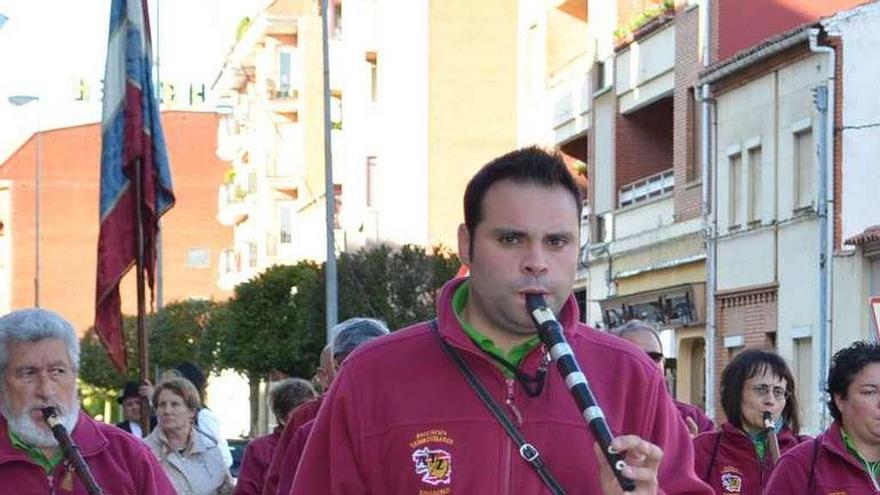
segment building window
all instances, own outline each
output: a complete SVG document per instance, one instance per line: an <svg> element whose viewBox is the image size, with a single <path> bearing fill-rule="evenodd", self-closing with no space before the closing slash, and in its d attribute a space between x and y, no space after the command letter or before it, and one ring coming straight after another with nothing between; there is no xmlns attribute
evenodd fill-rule
<svg viewBox="0 0 880 495"><path fill-rule="evenodd" d="M282 98L289 98L291 94L291 54L288 52L281 52L279 55L279 87L277 97Z"/></svg>
<svg viewBox="0 0 880 495"><path fill-rule="evenodd" d="M257 172L252 170L253 171L249 171L248 176L247 192L252 194L257 192Z"/></svg>
<svg viewBox="0 0 880 495"><path fill-rule="evenodd" d="M729 156L729 227L734 228L739 227L742 223L740 209L742 198L740 197L741 193L742 167L742 157L739 152Z"/></svg>
<svg viewBox="0 0 880 495"><path fill-rule="evenodd" d="M335 130L342 130L342 94L338 92L334 92L331 96L330 106L331 122L331 128Z"/></svg>
<svg viewBox="0 0 880 495"><path fill-rule="evenodd" d="M377 191L377 157L373 156L369 156L366 160L366 206L370 208L376 207Z"/></svg>
<svg viewBox="0 0 880 495"><path fill-rule="evenodd" d="M596 243L603 243L611 241L611 230L609 225L610 215L604 214L595 215L595 236L593 237L596 241Z"/></svg>
<svg viewBox="0 0 880 495"><path fill-rule="evenodd" d="M285 204L279 207L279 240L280 244L290 244L292 241L292 220L293 210L292 206L288 204Z"/></svg>
<svg viewBox="0 0 880 495"><path fill-rule="evenodd" d="M210 251L208 248L200 247L196 247L187 249L186 266L188 268L210 268Z"/></svg>
<svg viewBox="0 0 880 495"><path fill-rule="evenodd" d="M251 268L256 268L258 264L258 247L256 242L247 242L248 252L248 266Z"/></svg>
<svg viewBox="0 0 880 495"><path fill-rule="evenodd" d="M378 61L376 52L367 52L366 59L369 65L370 75L370 101L374 103L378 101Z"/></svg>
<svg viewBox="0 0 880 495"><path fill-rule="evenodd" d="M342 184L334 184L334 228L337 229L341 228L340 216L343 204L342 189Z"/></svg>
<svg viewBox="0 0 880 495"><path fill-rule="evenodd" d="M793 160L794 164L794 201L793 205L795 210L812 207L813 205L815 190L815 153L812 136L812 130L809 128L794 134Z"/></svg>
<svg viewBox="0 0 880 495"><path fill-rule="evenodd" d="M330 8L330 31L332 39L341 39L342 35L342 0L332 0Z"/></svg>
<svg viewBox="0 0 880 495"><path fill-rule="evenodd" d="M762 166L761 165L762 155L760 146L748 150L749 169L748 182L748 213L747 217L750 224L760 224L762 208L761 200L762 196L761 181Z"/></svg>
<svg viewBox="0 0 880 495"><path fill-rule="evenodd" d="M693 88L689 88L687 100L687 134L689 141L689 145L687 175L687 181L689 182L701 179L701 154L700 109L695 97L695 92Z"/></svg>
<svg viewBox="0 0 880 495"><path fill-rule="evenodd" d="M594 82L595 92L601 91L608 87L612 84L612 59L610 57L604 60L597 61L594 67Z"/></svg>

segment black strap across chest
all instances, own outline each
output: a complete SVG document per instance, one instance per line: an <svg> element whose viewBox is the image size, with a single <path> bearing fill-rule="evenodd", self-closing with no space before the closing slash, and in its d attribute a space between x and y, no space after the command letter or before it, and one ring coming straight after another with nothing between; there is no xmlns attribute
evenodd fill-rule
<svg viewBox="0 0 880 495"><path fill-rule="evenodd" d="M436 319L431 321L431 329L444 351L457 366L470 386L483 402L517 446L521 457L531 465L544 483L554 495L565 495L565 491L549 471L538 451L532 444L528 443L522 434L504 412L501 407L492 397L451 345L445 341L439 332Z"/></svg>

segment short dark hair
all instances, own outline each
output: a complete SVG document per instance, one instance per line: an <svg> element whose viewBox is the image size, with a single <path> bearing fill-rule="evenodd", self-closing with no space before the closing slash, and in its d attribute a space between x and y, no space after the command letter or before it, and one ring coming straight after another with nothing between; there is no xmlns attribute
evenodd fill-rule
<svg viewBox="0 0 880 495"><path fill-rule="evenodd" d="M835 353L832 358L828 376L827 390L829 397L828 407L833 418L838 421L842 420L841 413L834 400L834 394L846 399L847 395L847 389L855 377L862 369L871 364L880 362L880 344L858 341Z"/></svg>
<svg viewBox="0 0 880 495"><path fill-rule="evenodd" d="M316 397L317 393L309 381L299 378L287 378L274 383L271 387L269 393L269 400L271 409L276 418L279 423L284 423L289 412L306 402Z"/></svg>
<svg viewBox="0 0 880 495"><path fill-rule="evenodd" d="M560 186L569 191L575 203L579 221L582 210L582 194L571 173L558 152L548 152L536 146L532 146L513 151L494 159L480 169L472 178L467 185L464 196L464 210L465 224L471 240L483 215L482 201L489 188L499 181L508 180L518 184L531 183L547 187Z"/></svg>
<svg viewBox="0 0 880 495"><path fill-rule="evenodd" d="M748 379L762 374L767 371L785 380L787 391L790 395L782 412L782 417L793 433L799 434L800 425L794 379L790 370L783 358L773 351L757 349L746 349L735 356L723 370L721 378L721 401L724 412L729 421L738 428L742 428L742 419L741 408L744 384Z"/></svg>

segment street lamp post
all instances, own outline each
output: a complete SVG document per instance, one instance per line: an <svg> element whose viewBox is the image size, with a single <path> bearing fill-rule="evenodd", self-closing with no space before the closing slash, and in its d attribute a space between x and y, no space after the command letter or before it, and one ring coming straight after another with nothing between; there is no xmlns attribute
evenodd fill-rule
<svg viewBox="0 0 880 495"><path fill-rule="evenodd" d="M34 211L35 238L34 279L34 307L40 307L40 269L41 265L40 256L40 205L42 154L42 133L38 125L35 132L36 136L36 160L34 176L34 192L35 196ZM8 97L8 101L15 106L22 106L32 102L38 102L39 98L37 96L25 95L16 95Z"/></svg>

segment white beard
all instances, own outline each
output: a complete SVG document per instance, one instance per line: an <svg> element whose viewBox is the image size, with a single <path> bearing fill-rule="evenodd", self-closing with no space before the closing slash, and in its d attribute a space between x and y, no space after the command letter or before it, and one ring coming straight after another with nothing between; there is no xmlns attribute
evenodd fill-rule
<svg viewBox="0 0 880 495"><path fill-rule="evenodd" d="M48 405L32 404L27 406L17 413L12 412L5 401L0 401L0 412L6 418L9 429L28 445L40 448L54 448L60 445L46 425L37 425L28 413L35 407L44 407ZM71 401L73 407L69 409L57 404L52 405L57 409L59 419L69 434L71 435L78 419L80 403L75 391Z"/></svg>

